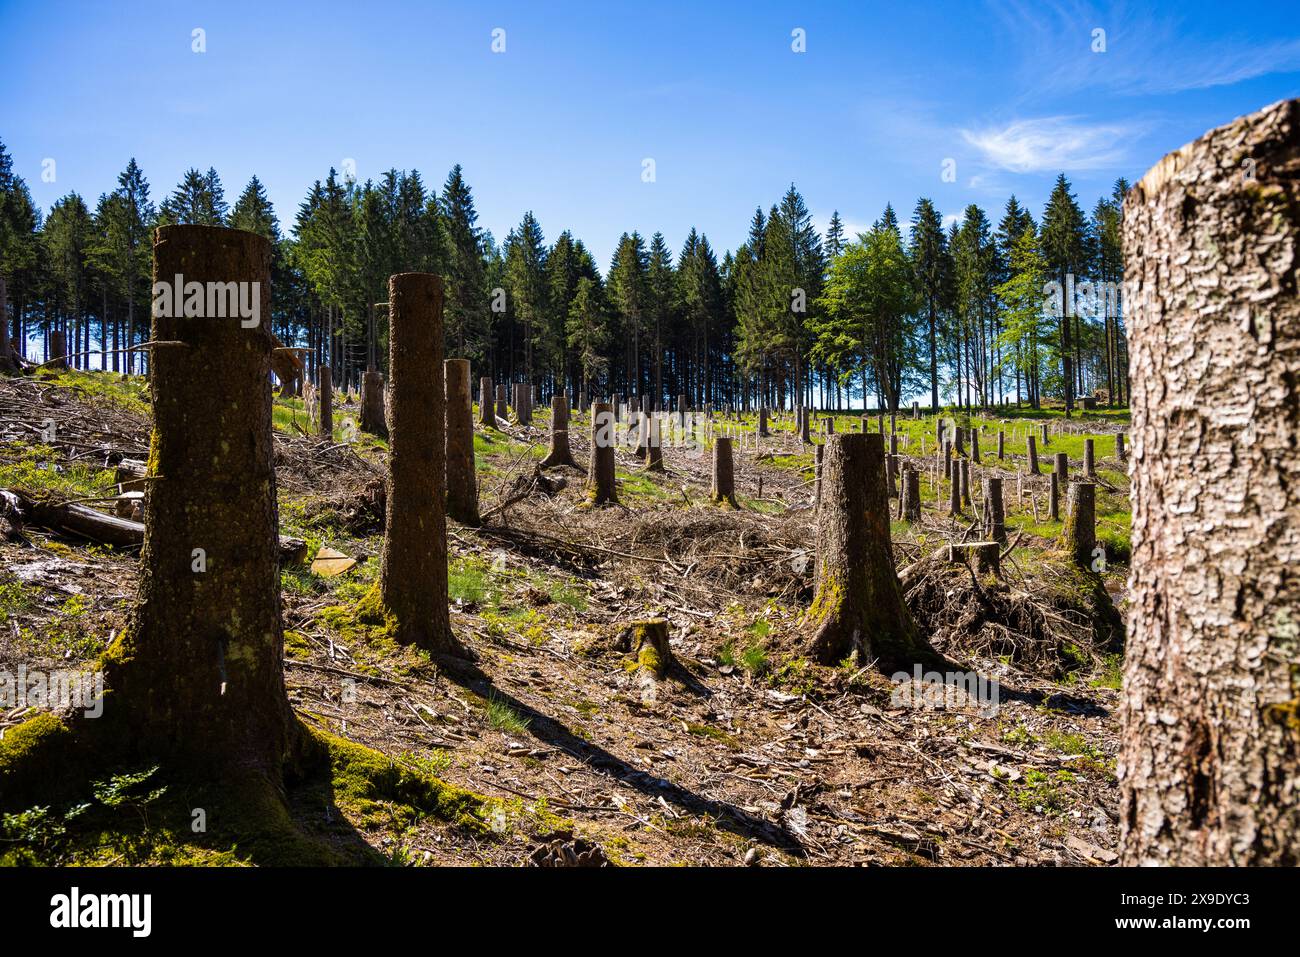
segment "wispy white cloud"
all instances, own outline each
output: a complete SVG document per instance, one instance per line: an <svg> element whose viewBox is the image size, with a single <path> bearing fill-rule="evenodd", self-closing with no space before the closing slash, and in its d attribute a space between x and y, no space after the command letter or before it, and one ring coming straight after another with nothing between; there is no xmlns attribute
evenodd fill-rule
<svg viewBox="0 0 1300 957"><path fill-rule="evenodd" d="M1270 74L1300 71L1300 37L1262 41L1222 35L1211 38L1196 38L1174 17L1131 12L1124 4L1098 4L1060 0L1045 3L1040 0L992 0L991 6L1023 55L1020 67L1029 87L1037 94L1050 95L1089 89L1102 89L1125 95L1155 95L1230 85ZM1104 31L1104 52L1094 51L1096 30Z"/></svg>
<svg viewBox="0 0 1300 957"><path fill-rule="evenodd" d="M963 139L978 151L983 161L993 167L1018 173L1097 170L1124 166L1127 146L1137 131L1133 124L1107 123L1089 123L1078 117L1066 116L1050 116L1015 120L1003 125L961 131Z"/></svg>

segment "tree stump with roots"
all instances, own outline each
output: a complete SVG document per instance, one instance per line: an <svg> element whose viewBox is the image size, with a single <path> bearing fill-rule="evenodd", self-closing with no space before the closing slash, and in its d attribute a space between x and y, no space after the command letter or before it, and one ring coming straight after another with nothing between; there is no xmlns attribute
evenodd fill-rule
<svg viewBox="0 0 1300 957"><path fill-rule="evenodd" d="M567 396L557 395L551 399L551 425L550 446L547 457L539 464L544 468L564 466L578 468L570 449L569 436L569 409Z"/></svg>
<svg viewBox="0 0 1300 957"><path fill-rule="evenodd" d="M922 638L906 605L893 562L884 470L884 441L880 434L849 433L833 436L825 447L822 496L817 518L816 594L807 616L815 631L808 643L808 654L822 664L837 664L853 654L861 661L877 660L887 670L895 666L935 662L942 659Z"/></svg>

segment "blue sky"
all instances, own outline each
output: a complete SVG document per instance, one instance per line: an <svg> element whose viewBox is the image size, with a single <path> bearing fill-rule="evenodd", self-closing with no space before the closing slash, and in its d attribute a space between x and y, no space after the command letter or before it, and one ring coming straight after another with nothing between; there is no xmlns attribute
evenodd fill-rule
<svg viewBox="0 0 1300 957"><path fill-rule="evenodd" d="M283 223L289 222L311 182L351 158L362 181L390 167L417 168L436 187L456 161L464 165L484 225L501 240L527 209L535 211L549 240L568 227L592 248L604 269L621 231L662 232L676 251L693 225L705 231L720 254L742 242L754 207L772 205L793 180L821 226L837 208L850 228L864 228L892 201L905 221L918 195L930 195L947 216L976 201L995 219L1012 191L1038 215L1058 169L1066 171L1087 208L1121 175L1133 181L1165 153L1236 116L1300 92L1300 32L1293 3L1084 4L1063 2L801 3L360 3L18 3L0 0L0 135L42 209L72 189L94 202L135 155L160 200L190 166L218 168L231 201L254 172L264 181ZM192 53L193 29L206 33L206 53ZM791 50L796 27L806 32L806 53ZM505 30L505 53L490 49L496 28ZM655 160L655 182L642 182L646 158ZM1105 52L1093 52L1094 30L1105 30ZM41 179L46 159L55 160L55 182ZM955 161L955 182L941 177L947 159Z"/></svg>

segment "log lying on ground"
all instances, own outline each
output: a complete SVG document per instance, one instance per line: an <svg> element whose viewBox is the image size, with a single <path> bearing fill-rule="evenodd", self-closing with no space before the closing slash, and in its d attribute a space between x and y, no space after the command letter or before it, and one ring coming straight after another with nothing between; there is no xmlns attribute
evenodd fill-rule
<svg viewBox="0 0 1300 957"><path fill-rule="evenodd" d="M17 529L30 525L75 536L79 538L120 548L136 547L144 543L145 523L106 513L79 503L59 503L33 498L20 491L0 489L0 517L5 519ZM306 560L308 546L304 540L287 536L279 536L280 561L285 564L300 564Z"/></svg>

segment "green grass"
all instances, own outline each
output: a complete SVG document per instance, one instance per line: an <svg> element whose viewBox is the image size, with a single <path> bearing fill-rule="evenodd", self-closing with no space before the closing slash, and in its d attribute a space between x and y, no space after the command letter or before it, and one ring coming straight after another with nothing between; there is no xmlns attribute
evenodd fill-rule
<svg viewBox="0 0 1300 957"><path fill-rule="evenodd" d="M491 727L502 732L514 734L522 734L526 732L530 724L529 720L521 716L505 701L494 694L486 702L485 711L488 722Z"/></svg>
<svg viewBox="0 0 1300 957"><path fill-rule="evenodd" d="M82 462L72 463L59 463L60 453L47 446L12 442L0 444L0 488L14 489L37 495L47 495L62 499L83 499L116 495L115 471Z"/></svg>
<svg viewBox="0 0 1300 957"><path fill-rule="evenodd" d="M124 377L117 373L108 372L71 370L56 372L47 368L40 373L41 381L51 381L61 386L77 390L89 404L120 409L142 415L150 414L150 404L147 379L142 376Z"/></svg>

